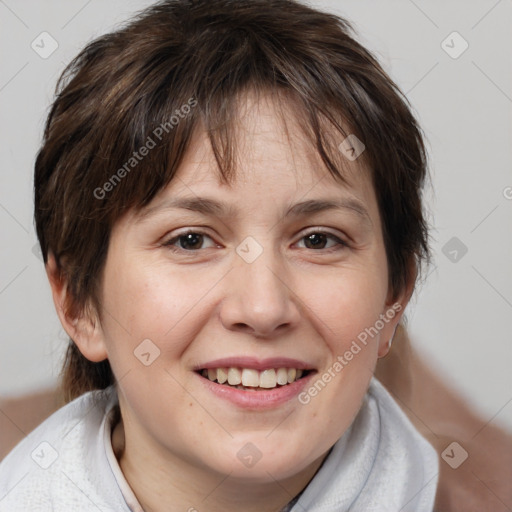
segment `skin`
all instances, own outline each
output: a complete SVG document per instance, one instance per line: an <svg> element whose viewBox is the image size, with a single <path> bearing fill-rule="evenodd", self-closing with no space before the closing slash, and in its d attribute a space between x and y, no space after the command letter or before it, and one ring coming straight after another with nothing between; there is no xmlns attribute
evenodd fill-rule
<svg viewBox="0 0 512 512"><path fill-rule="evenodd" d="M235 182L227 186L219 181L211 149L204 133L197 132L176 177L149 205L150 213L129 211L113 228L101 285L101 311L74 319L65 314L66 283L50 278L54 299L63 326L86 357L95 362L108 358L117 379L122 419L113 432L113 444L122 470L145 511L204 509L213 510L278 511L309 483L331 447L351 424L360 407L379 357L383 357L400 317L397 313L307 406L295 398L271 410L244 410L210 393L194 370L197 366L225 356L252 356L259 359L284 356L304 361L321 376L366 328L371 326L396 303L404 310L411 290L393 299L388 288L388 269L376 196L366 171L356 162L346 162L347 185L334 180L305 142L294 122L288 122L288 138L271 97L255 98L249 95L242 103L237 132L241 158ZM214 198L238 210L236 215L214 216L182 209L159 208L170 198L198 197ZM364 214L351 207L284 218L283 214L290 205L306 200L341 198L358 203ZM254 238L264 251L253 263L246 263L235 250L248 235ZM147 338L159 348L161 354L147 367L134 356L134 350ZM243 466L236 453L250 441L261 453L261 459L251 468ZM206 235L190 249L183 238L175 238L189 229ZM306 237L316 228L329 236L314 246Z"/></svg>

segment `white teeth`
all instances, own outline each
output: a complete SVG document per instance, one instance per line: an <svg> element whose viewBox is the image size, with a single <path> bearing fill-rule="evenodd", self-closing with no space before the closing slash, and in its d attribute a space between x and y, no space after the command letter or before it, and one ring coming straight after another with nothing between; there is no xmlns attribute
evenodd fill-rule
<svg viewBox="0 0 512 512"><path fill-rule="evenodd" d="M237 368L229 368L228 371L228 383L231 385L235 386L241 384L242 380L241 378L242 374L241 371Z"/></svg>
<svg viewBox="0 0 512 512"><path fill-rule="evenodd" d="M224 384L228 379L228 370L224 368L221 368L217 369L217 380L220 384Z"/></svg>
<svg viewBox="0 0 512 512"><path fill-rule="evenodd" d="M286 368L268 369L261 371L255 369L230 367L231 368L211 368L202 370L201 375L211 381L216 381L220 384L226 383L239 389L250 390L255 390L255 388L271 389L277 386L283 386L292 383L301 378L303 374L303 370L292 368Z"/></svg>
<svg viewBox="0 0 512 512"><path fill-rule="evenodd" d="M279 368L277 372L277 384L282 385L286 385L288 382L288 372L286 368Z"/></svg>
<svg viewBox="0 0 512 512"><path fill-rule="evenodd" d="M263 388L275 388L277 383L276 373L274 369L267 369L269 370L265 370L260 373L260 381L259 386Z"/></svg>
<svg viewBox="0 0 512 512"><path fill-rule="evenodd" d="M260 385L260 378L259 373L257 370L251 369L243 369L242 374L242 383L244 386L251 387L259 387Z"/></svg>

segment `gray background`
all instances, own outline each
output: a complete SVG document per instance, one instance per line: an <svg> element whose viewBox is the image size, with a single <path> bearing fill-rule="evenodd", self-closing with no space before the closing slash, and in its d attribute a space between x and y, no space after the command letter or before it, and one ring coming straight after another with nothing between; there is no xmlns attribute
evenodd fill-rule
<svg viewBox="0 0 512 512"><path fill-rule="evenodd" d="M310 3L348 17L359 32L361 41L374 51L410 100L425 131L431 156L432 188L427 191L433 238L434 261L425 284L419 289L408 311L410 330L419 353L481 412L485 419L512 428L512 349L510 320L512 316L512 174L511 170L512 52L510 29L512 22L512 0L451 1L371 0L333 1L324 0ZM32 169L56 80L65 64L93 37L98 36L151 2L139 0L83 1L0 0L0 163L0 395L11 396L55 384L66 338L55 313L42 263L34 247L36 240L33 224ZM56 51L44 59L30 47L33 40L42 47L40 33L46 31L59 43ZM456 36L448 36L456 30L470 47L455 59L464 42ZM50 49L50 41L46 39L45 50Z"/></svg>

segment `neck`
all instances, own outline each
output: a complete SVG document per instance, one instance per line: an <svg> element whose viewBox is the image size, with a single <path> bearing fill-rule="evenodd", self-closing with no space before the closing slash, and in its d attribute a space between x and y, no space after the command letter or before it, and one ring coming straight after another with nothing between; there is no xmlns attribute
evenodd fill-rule
<svg viewBox="0 0 512 512"><path fill-rule="evenodd" d="M166 456L161 450L141 449L140 443L130 443L130 439L126 439L122 419L112 431L112 443L114 452L125 477L145 512L178 511L199 512L205 510L216 512L279 512L298 494L304 489L320 467L325 456L315 461L298 474L286 479L254 484L251 480L213 472L207 468L200 467L182 459L176 460Z"/></svg>

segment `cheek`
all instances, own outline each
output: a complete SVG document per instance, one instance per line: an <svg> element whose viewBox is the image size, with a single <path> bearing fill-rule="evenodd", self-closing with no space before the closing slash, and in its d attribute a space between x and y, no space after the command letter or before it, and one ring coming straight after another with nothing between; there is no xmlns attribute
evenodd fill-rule
<svg viewBox="0 0 512 512"><path fill-rule="evenodd" d="M186 316L188 312L198 304L208 288L208 281L206 275L203 280L200 275L196 274L189 279L186 273L178 269L170 269L164 265L140 265L135 262L131 264L127 261L122 272L112 271L105 280L105 307L125 329L138 336L153 335L160 338Z"/></svg>
<svg viewBox="0 0 512 512"><path fill-rule="evenodd" d="M368 327L374 325L385 305L387 290L387 276L383 277L381 271L369 272L367 268L340 269L337 274L327 277L322 280L312 279L305 282L302 294L305 303L313 312L312 319L318 319L317 327L332 350L340 351ZM315 282L316 286L311 285Z"/></svg>
<svg viewBox="0 0 512 512"><path fill-rule="evenodd" d="M196 330L200 329L199 315L207 315L205 297L211 285L211 278L200 272L192 274L172 272L163 265L142 266L126 261L105 273L103 303L105 313L102 325L110 354L119 358L126 354L133 356L133 351L144 340L148 339L155 343L161 352L178 353L184 349L178 340L192 340ZM174 340L171 345L168 340Z"/></svg>
<svg viewBox="0 0 512 512"><path fill-rule="evenodd" d="M317 289L316 293L307 295L308 299L306 303L312 312L309 317L323 340L326 351L322 367L299 398L303 406L304 422L314 425L310 433L325 438L326 443L334 442L348 427L359 410L374 370L378 355L378 343L380 335L371 330L378 320L385 302L387 288L386 281L379 273L371 274L360 269L345 270L339 274L338 285L333 279L325 280L325 290Z"/></svg>

